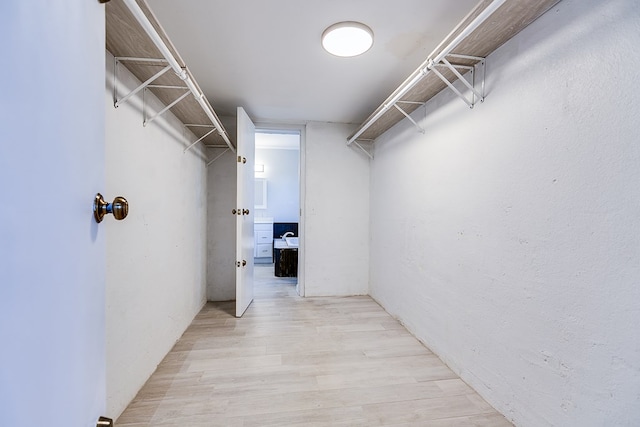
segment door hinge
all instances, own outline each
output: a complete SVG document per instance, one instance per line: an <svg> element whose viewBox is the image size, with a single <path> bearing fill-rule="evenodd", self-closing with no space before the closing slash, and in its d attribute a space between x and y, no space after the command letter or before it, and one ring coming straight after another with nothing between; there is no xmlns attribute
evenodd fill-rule
<svg viewBox="0 0 640 427"><path fill-rule="evenodd" d="M247 160L245 157L239 156L237 158L237 162L240 163L246 164Z"/></svg>
<svg viewBox="0 0 640 427"><path fill-rule="evenodd" d="M112 427L114 426L113 421L112 419L106 417L100 416L98 421L96 425L96 427Z"/></svg>

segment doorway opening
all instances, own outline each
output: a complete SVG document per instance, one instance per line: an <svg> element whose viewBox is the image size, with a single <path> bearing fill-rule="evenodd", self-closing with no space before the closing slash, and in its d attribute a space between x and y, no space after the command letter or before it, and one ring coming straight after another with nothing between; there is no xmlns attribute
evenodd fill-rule
<svg viewBox="0 0 640 427"><path fill-rule="evenodd" d="M304 287L302 283L302 243L301 205L302 147L303 132L301 128L289 129L258 127L255 134L255 190L254 223L255 248L254 259L254 284L258 292L261 287L276 286L293 287L298 295L304 295Z"/></svg>

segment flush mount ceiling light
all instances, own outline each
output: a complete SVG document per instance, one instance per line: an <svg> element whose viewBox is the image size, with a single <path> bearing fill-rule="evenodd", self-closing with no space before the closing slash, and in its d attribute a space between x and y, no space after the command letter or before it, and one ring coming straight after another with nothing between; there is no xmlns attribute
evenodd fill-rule
<svg viewBox="0 0 640 427"><path fill-rule="evenodd" d="M343 57L352 57L362 54L370 49L373 43L373 32L369 27L359 22L346 21L334 24L329 27L323 32L322 39L323 48L328 52L336 56Z"/></svg>

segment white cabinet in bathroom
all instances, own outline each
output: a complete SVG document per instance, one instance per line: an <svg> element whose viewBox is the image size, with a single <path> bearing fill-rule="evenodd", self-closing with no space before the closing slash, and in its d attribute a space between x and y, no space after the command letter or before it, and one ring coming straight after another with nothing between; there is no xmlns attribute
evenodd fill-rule
<svg viewBox="0 0 640 427"><path fill-rule="evenodd" d="M255 245L254 258L268 258L270 263L271 262L273 247L273 218L255 218L254 223L254 233Z"/></svg>

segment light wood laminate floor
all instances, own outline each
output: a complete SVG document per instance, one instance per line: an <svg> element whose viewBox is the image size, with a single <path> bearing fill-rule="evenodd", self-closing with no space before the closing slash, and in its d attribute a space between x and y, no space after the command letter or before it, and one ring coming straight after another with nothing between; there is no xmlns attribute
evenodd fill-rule
<svg viewBox="0 0 640 427"><path fill-rule="evenodd" d="M255 300L241 319L234 318L235 303L208 303L116 423L117 427L150 426L172 427L335 426L419 426L502 427L511 425L403 327L369 297L327 298L298 298L295 292L295 279L272 278L272 267L256 266Z"/></svg>

